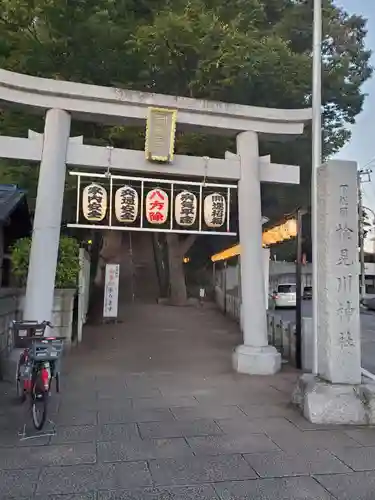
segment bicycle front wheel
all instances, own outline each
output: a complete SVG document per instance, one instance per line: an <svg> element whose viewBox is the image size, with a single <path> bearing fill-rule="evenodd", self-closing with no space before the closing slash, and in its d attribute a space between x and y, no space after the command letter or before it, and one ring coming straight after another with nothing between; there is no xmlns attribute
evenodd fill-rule
<svg viewBox="0 0 375 500"><path fill-rule="evenodd" d="M19 360L17 364L16 375L16 392L18 400L22 403L26 400L26 395L24 385L21 380L21 372L20 374L21 368L20 370L21 366Z"/></svg>
<svg viewBox="0 0 375 500"><path fill-rule="evenodd" d="M45 390L40 388L40 382L38 385L38 380L36 380L33 387L31 394L31 413L33 424L36 430L41 430L46 422L47 415L49 392Z"/></svg>

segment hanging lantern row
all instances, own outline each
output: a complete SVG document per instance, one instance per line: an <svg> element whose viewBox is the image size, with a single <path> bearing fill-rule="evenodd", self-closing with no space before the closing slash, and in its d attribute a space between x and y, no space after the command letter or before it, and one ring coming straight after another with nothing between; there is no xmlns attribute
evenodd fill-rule
<svg viewBox="0 0 375 500"><path fill-rule="evenodd" d="M83 188L82 199L82 209L84 218L91 222L100 222L105 219L108 208L108 197L106 189L99 184L93 183ZM118 222L126 224L131 224L135 222L138 216L141 202L138 193L132 186L124 185L116 190L114 197L115 216ZM156 225L166 224L170 210L170 201L167 193L158 187L148 192L145 199L145 215L149 224ZM194 225L198 216L198 200L196 195L189 191L185 190L177 194L174 201L174 219L179 226L188 228ZM219 193L213 193L204 197L203 206L203 213L205 224L210 228L219 228L223 226L226 218L227 206L225 197Z"/></svg>

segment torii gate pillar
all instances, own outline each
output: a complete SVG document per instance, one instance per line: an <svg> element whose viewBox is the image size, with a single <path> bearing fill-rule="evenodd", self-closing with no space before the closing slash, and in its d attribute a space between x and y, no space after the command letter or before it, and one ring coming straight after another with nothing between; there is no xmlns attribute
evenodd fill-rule
<svg viewBox="0 0 375 500"><path fill-rule="evenodd" d="M241 251L241 282L243 344L237 347L234 353L233 360L235 370L241 373L264 375L274 374L281 369L281 356L274 347L268 345L267 321L265 305L265 292L263 270L261 210L260 175L258 136L256 132L249 131L238 134L237 139L237 154L240 159L241 175L238 186L239 222L239 228Z"/></svg>
<svg viewBox="0 0 375 500"><path fill-rule="evenodd" d="M42 154L41 159L31 248L24 311L24 319L35 321L50 321L53 308L55 279L58 253L65 183L66 165L66 155L70 132L71 116L66 111L59 109L49 109L46 114Z"/></svg>

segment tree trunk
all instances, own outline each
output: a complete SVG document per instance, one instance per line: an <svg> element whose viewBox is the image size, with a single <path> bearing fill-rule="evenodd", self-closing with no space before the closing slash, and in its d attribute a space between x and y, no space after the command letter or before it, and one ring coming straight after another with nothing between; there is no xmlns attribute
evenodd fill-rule
<svg viewBox="0 0 375 500"><path fill-rule="evenodd" d="M178 234L168 233L166 237L167 238L168 250L169 277L170 291L170 298L171 304L180 306L182 305L186 305L187 301L187 290L186 286L183 259L184 256L196 239L195 235L190 236L182 242L180 242Z"/></svg>
<svg viewBox="0 0 375 500"><path fill-rule="evenodd" d="M104 285L105 273L105 269L106 263L115 263L118 261L121 249L122 237L121 233L116 231L106 230L108 231L104 231L101 250L100 249L97 270L94 282L96 286Z"/></svg>
<svg viewBox="0 0 375 500"><path fill-rule="evenodd" d="M169 286L168 271L168 262L166 248L166 239L164 234L152 233L154 250L155 259L155 263L159 282L160 294L161 297L164 298L168 297Z"/></svg>

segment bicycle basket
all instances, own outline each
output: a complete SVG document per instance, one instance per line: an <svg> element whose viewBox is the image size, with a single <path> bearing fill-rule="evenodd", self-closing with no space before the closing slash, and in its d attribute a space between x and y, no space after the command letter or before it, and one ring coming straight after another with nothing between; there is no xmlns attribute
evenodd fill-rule
<svg viewBox="0 0 375 500"><path fill-rule="evenodd" d="M59 359L62 353L63 349L63 341L58 339L40 339L36 340L32 340L32 344L29 352L31 358L35 361L54 361Z"/></svg>
<svg viewBox="0 0 375 500"><path fill-rule="evenodd" d="M43 338L45 331L46 327L46 323L40 323L36 321L13 321L10 323L10 327L13 332L14 343L16 348L21 348L28 347L30 343L28 339L31 337L35 337L37 336Z"/></svg>

